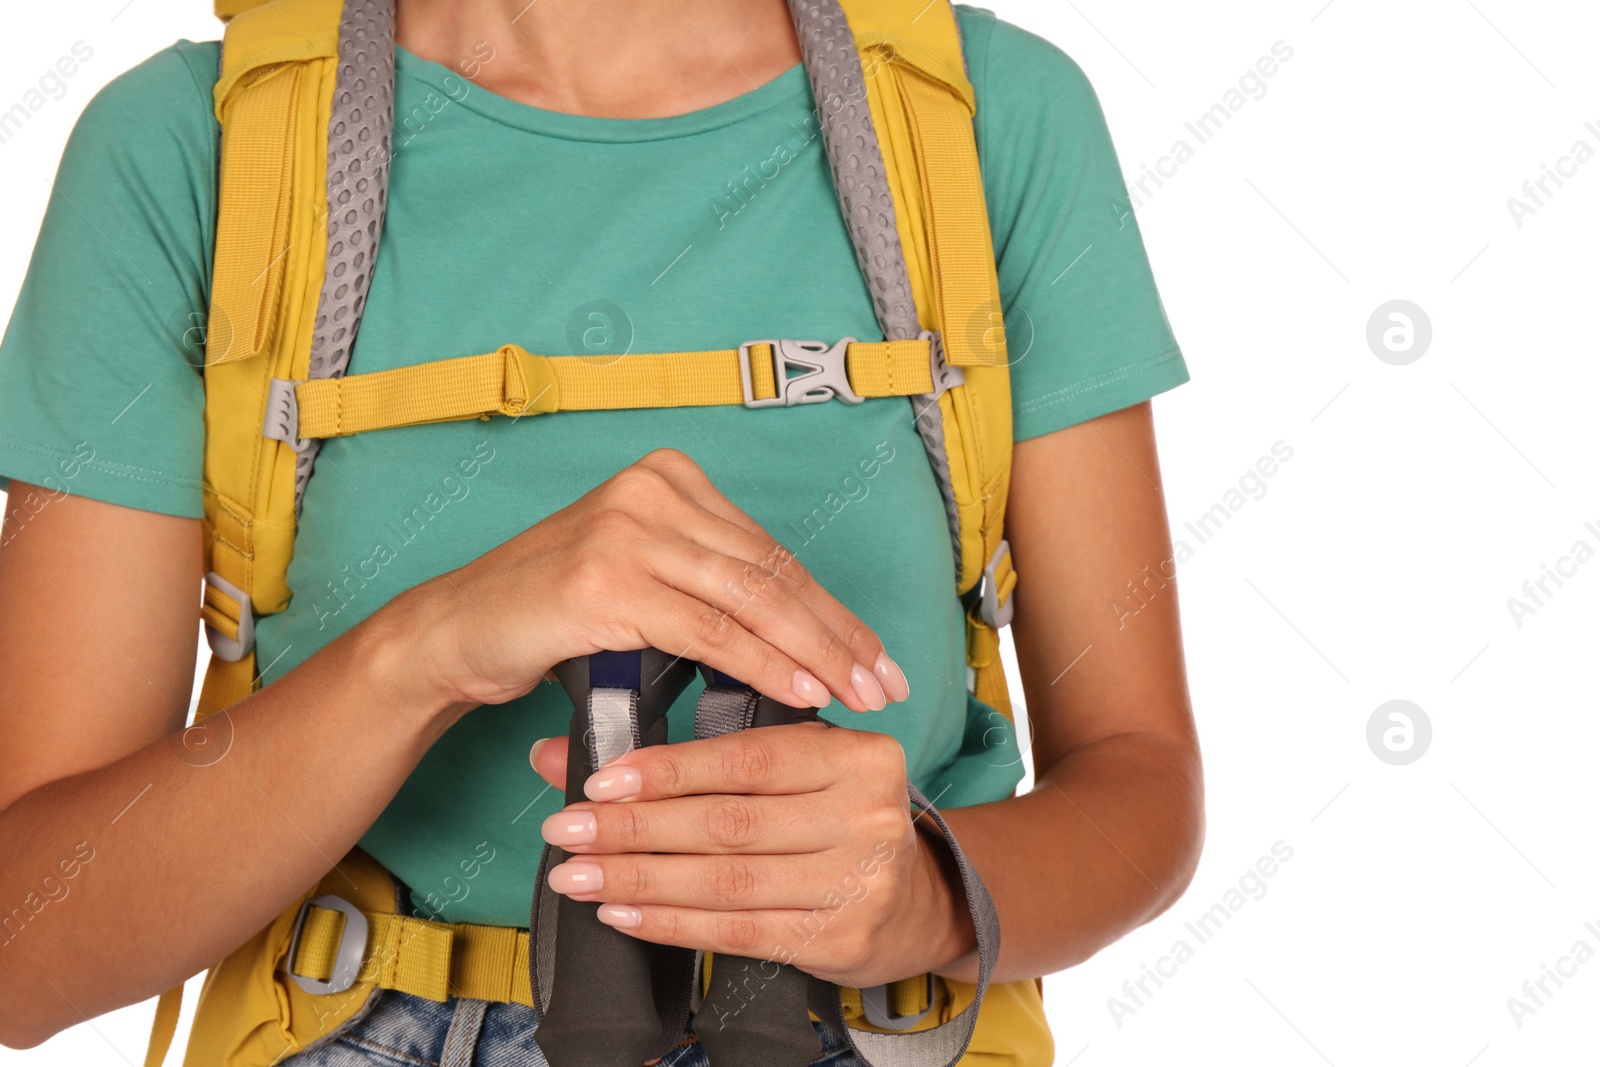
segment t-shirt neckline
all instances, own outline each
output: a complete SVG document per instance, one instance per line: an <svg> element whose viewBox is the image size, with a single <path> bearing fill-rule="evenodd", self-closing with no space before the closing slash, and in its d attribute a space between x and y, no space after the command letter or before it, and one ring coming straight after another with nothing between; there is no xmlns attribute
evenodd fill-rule
<svg viewBox="0 0 1600 1067"><path fill-rule="evenodd" d="M564 139L620 143L649 141L689 136L726 126L800 98L809 103L810 93L804 65L798 62L776 77L740 95L715 105L675 116L635 119L594 117L547 110L507 98L476 85L463 74L396 45L396 78L410 78L427 85L455 104L500 123L537 133ZM403 128L405 116L396 114L396 129Z"/></svg>

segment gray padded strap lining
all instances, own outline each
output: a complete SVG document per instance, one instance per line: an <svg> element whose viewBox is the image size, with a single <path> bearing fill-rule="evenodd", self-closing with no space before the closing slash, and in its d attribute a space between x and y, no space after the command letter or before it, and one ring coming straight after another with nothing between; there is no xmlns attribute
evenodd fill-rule
<svg viewBox="0 0 1600 1067"><path fill-rule="evenodd" d="M964 1054L971 1040L978 1014L1000 947L1000 929L998 915L984 883L961 849L949 827L924 795L908 782L907 791L913 806L922 809L924 818L931 819L939 829L952 853L960 872L970 913L975 927L979 959L977 994L973 1002L949 1022L928 1030L903 1033L883 1033L847 1028L845 1032L852 1047L872 1067L954 1067Z"/></svg>
<svg viewBox="0 0 1600 1067"><path fill-rule="evenodd" d="M921 330L895 222L895 209L868 103L861 63L848 22L837 0L788 0L818 111L823 142L846 224L886 340L914 339Z"/></svg>
<svg viewBox="0 0 1600 1067"><path fill-rule="evenodd" d="M960 517L954 491L947 450L943 414L937 396L929 395L909 397L914 415L914 424L922 440L945 507L957 579L961 571L962 548L960 533Z"/></svg>
<svg viewBox="0 0 1600 1067"><path fill-rule="evenodd" d="M346 370L359 321L363 311L383 225L389 169L394 100L394 0L345 0L340 29L339 60L328 132L327 191L327 253L324 282L319 297L310 360L309 378L340 377ZM298 455L296 471L297 515L321 443L314 442Z"/></svg>
<svg viewBox="0 0 1600 1067"><path fill-rule="evenodd" d="M597 770L612 760L639 746L637 707L639 698L639 690L614 688L596 688L589 693L588 704L590 724L589 743L591 766Z"/></svg>

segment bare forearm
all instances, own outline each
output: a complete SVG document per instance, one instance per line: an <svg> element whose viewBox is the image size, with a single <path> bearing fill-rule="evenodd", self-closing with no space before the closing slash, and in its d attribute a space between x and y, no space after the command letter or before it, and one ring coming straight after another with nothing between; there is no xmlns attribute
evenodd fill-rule
<svg viewBox="0 0 1600 1067"><path fill-rule="evenodd" d="M7 1044L31 1045L87 1017L142 999L197 973L242 943L331 868L374 820L439 733L466 709L429 707L402 670L403 639L382 615L338 639L284 678L208 722L203 732L171 735L107 766L38 787L0 812L0 907L0 1000ZM82 716L61 729L94 729Z"/></svg>
<svg viewBox="0 0 1600 1067"><path fill-rule="evenodd" d="M1079 749L1039 776L1037 787L1026 794L998 802L942 812L994 898L1002 926L1002 950L992 979L1004 981L1043 975L1075 965L1168 908L1186 888L1198 859L1203 830L1200 766L1195 749L1155 734L1128 734L1107 738ZM976 981L976 955L967 954L939 971L961 981ZM969 921L957 914L957 929Z"/></svg>

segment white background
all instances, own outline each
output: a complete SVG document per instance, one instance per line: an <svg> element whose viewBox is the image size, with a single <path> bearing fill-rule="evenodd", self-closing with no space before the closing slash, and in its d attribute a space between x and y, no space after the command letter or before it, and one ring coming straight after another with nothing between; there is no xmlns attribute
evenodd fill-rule
<svg viewBox="0 0 1600 1067"><path fill-rule="evenodd" d="M1056 42L1086 69L1101 95L1130 182L1187 132L1279 40L1294 56L1138 210L1158 279L1195 381L1156 402L1174 533L1195 551L1180 570L1192 686L1207 759L1209 832L1205 858L1189 893L1171 912L1044 987L1061 1064L1482 1065L1597 1062L1592 1021L1600 1004L1600 959L1583 966L1518 1026L1506 1002L1581 939L1600 952L1600 865L1595 855L1593 771L1600 743L1593 681L1600 560L1582 567L1518 627L1506 602L1581 539L1600 550L1600 497L1594 481L1596 356L1594 239L1600 202L1600 159L1585 165L1519 226L1506 202L1581 140L1600 151L1600 13L1593 4L1491 0L1221 0L1212 3L988 0L997 13ZM95 0L7 9L0 39L0 103L15 102L74 41L88 41L95 56L0 152L0 308L14 302L66 134L97 87L176 38L218 36L202 0ZM141 1063L153 1001L97 1018L25 1053L0 1050L0 1066ZM1369 716L1392 698L1420 705L1433 726L1431 747L1408 766L1380 762L1366 741ZM1394 298L1418 304L1432 322L1432 346L1408 366L1380 361L1366 342L1368 317ZM1185 530L1281 440L1294 454L1205 545ZM1204 945L1186 930L1281 840L1293 853ZM1195 955L1135 1002L1122 989L1183 939Z"/></svg>

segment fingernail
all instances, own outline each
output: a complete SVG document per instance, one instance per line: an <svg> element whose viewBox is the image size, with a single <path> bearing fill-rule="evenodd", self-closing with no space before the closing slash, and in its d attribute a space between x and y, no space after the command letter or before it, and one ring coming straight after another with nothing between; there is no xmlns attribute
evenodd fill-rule
<svg viewBox="0 0 1600 1067"><path fill-rule="evenodd" d="M885 652L881 652L875 663L874 672L888 700L899 702L909 698L909 686L904 674L898 665Z"/></svg>
<svg viewBox="0 0 1600 1067"><path fill-rule="evenodd" d="M639 927L643 919L639 908L629 905L603 904L598 910L598 918L603 922L615 928L628 929L634 929Z"/></svg>
<svg viewBox="0 0 1600 1067"><path fill-rule="evenodd" d="M627 766L616 767L603 767L588 779L585 784L585 795L592 800L614 800L634 796L641 790L642 778L637 769Z"/></svg>
<svg viewBox="0 0 1600 1067"><path fill-rule="evenodd" d="M886 705L885 692L867 669L858 663L852 666L851 679L855 693L870 710L875 711L883 709Z"/></svg>
<svg viewBox="0 0 1600 1067"><path fill-rule="evenodd" d="M542 827L542 836L547 843L559 846L594 843L597 836L597 823L593 813L584 810L558 812L544 820Z"/></svg>
<svg viewBox="0 0 1600 1067"><path fill-rule="evenodd" d="M537 770L536 760L541 747L550 739L542 738L534 742L530 750L529 757L530 766Z"/></svg>
<svg viewBox="0 0 1600 1067"><path fill-rule="evenodd" d="M827 706L831 701L831 695L823 684L813 674L803 669L798 669L794 676L793 689L797 696L812 706L820 709Z"/></svg>
<svg viewBox="0 0 1600 1067"><path fill-rule="evenodd" d="M578 861L570 861L559 864L551 869L548 874L548 883L551 889L560 894L585 894L599 891L603 885L603 871L597 864Z"/></svg>

